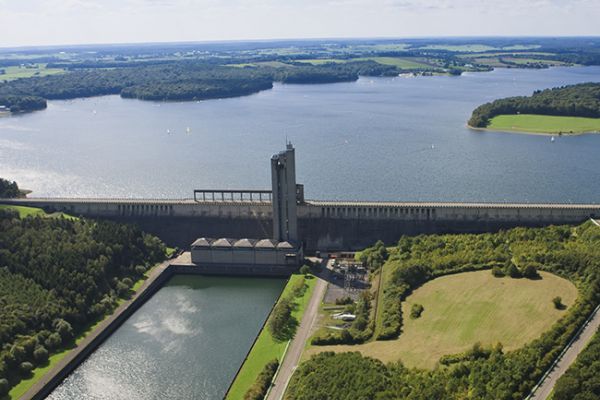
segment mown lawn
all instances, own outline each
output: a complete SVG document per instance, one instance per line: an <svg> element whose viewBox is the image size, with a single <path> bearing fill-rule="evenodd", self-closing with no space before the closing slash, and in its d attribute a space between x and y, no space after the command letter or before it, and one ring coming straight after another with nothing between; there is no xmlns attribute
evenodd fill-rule
<svg viewBox="0 0 600 400"><path fill-rule="evenodd" d="M549 329L567 311L555 309L551 299L560 295L568 308L576 301L577 290L571 282L554 275L542 272L539 280L500 278L494 278L489 270L440 277L427 283L413 293L403 304L403 330L398 339L387 341L375 341L353 346L311 346L310 354L321 351L359 351L363 354L387 362L401 360L408 367L433 368L441 356L466 351L476 342L491 346L501 341L505 350L516 349L533 340ZM423 305L425 309L419 319L410 319L410 307L416 303Z"/></svg>
<svg viewBox="0 0 600 400"><path fill-rule="evenodd" d="M535 133L572 134L592 132L600 132L600 118L567 117L561 116L553 116L529 114L521 114L517 115L500 115L492 118L487 128L493 130Z"/></svg>
<svg viewBox="0 0 600 400"><path fill-rule="evenodd" d="M278 341L274 339L266 325L260 333L257 339L226 397L227 400L242 400L245 394L255 381L259 374L267 363L276 358L281 362L283 354L287 345L288 341ZM305 309L311 298L316 281L311 275L310 279L306 279L307 287L302 297L295 299L296 306L293 311L292 316L300 323ZM303 275L292 275L281 295L280 299L289 296L295 283L303 278Z"/></svg>

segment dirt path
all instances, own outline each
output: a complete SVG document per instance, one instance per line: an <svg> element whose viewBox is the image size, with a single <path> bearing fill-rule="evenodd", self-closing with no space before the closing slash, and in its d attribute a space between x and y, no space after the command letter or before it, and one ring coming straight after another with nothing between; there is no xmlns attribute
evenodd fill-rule
<svg viewBox="0 0 600 400"><path fill-rule="evenodd" d="M584 327L580 333L570 344L565 352L560 357L558 361L544 378L540 386L534 389L527 400L546 400L552 392L557 380L561 377L575 360L578 355L585 347L592 337L598 330L600 326L600 306L598 306L592 315L592 317Z"/></svg>
<svg viewBox="0 0 600 400"><path fill-rule="evenodd" d="M305 346L306 342L310 336L314 324L317 318L319 310L319 306L323 297L327 286L327 282L317 277L317 282L315 286L314 291L295 336L290 344L285 357L283 361L267 398L267 400L278 400L282 399L290 379L299 361Z"/></svg>

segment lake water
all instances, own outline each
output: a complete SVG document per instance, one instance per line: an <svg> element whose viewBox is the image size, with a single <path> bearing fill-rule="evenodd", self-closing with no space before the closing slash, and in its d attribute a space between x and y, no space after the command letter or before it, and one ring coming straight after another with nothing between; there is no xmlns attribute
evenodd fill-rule
<svg viewBox="0 0 600 400"><path fill-rule="evenodd" d="M284 285L284 280L257 278L230 278L187 276L175 276L131 317L81 365L48 397L53 400L70 400L74 399L103 400L221 399L251 346L254 339Z"/></svg>
<svg viewBox="0 0 600 400"><path fill-rule="evenodd" d="M600 202L600 134L558 138L553 144L547 136L472 131L464 126L472 110L481 103L505 96L531 94L533 90L587 81L600 81L600 66L538 70L501 69L487 73L469 73L460 77L362 78L356 82L321 85L275 85L274 89L246 97L198 102L164 103L124 100L117 96L50 102L48 110L0 119L0 176L16 180L36 196L139 197L181 198L191 196L194 188L270 188L269 157L283 148L287 137L297 148L297 180L305 185L307 199L387 200L565 202Z"/></svg>

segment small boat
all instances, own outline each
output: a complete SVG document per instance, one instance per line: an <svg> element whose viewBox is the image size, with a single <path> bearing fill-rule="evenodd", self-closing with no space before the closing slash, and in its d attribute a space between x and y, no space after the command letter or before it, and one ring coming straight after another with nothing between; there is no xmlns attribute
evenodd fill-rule
<svg viewBox="0 0 600 400"><path fill-rule="evenodd" d="M551 142L555 142L555 138L553 135L551 138Z"/></svg>
<svg viewBox="0 0 600 400"><path fill-rule="evenodd" d="M169 129L166 130L167 135L170 135L171 134L171 130Z"/></svg>
<svg viewBox="0 0 600 400"><path fill-rule="evenodd" d="M189 134L191 133L191 128L189 127L186 128L186 133Z"/></svg>

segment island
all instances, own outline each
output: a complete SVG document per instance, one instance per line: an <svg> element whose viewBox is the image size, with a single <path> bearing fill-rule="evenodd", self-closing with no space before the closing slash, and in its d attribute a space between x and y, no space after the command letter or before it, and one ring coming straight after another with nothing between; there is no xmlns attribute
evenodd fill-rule
<svg viewBox="0 0 600 400"><path fill-rule="evenodd" d="M478 129L539 134L572 134L595 133L600 132L600 83L584 83L537 91L531 96L520 96L501 99L481 105L474 110L468 122L469 127Z"/></svg>

